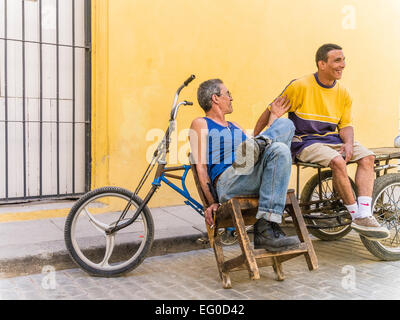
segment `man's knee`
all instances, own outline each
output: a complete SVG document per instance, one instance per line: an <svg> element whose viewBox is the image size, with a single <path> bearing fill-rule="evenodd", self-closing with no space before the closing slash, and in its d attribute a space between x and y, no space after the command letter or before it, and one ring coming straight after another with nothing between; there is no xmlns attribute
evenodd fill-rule
<svg viewBox="0 0 400 320"><path fill-rule="evenodd" d="M273 125L278 126L284 130L289 130L293 132L294 134L295 128L295 127L293 123L290 119L286 118L277 118L273 123Z"/></svg>
<svg viewBox="0 0 400 320"><path fill-rule="evenodd" d="M289 148L285 143L279 142L273 142L269 148L270 149L270 153L276 156L279 156L284 161L290 162L291 164L291 152Z"/></svg>
<svg viewBox="0 0 400 320"><path fill-rule="evenodd" d="M364 157L357 161L358 165L368 168L373 168L374 166L375 156L373 155L368 156Z"/></svg>
<svg viewBox="0 0 400 320"><path fill-rule="evenodd" d="M332 170L346 170L346 163L342 156L339 156L335 157L330 161L329 166Z"/></svg>

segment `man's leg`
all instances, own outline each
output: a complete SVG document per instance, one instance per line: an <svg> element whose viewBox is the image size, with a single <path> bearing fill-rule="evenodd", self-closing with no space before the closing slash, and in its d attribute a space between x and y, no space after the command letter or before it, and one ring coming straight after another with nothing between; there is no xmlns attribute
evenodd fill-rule
<svg viewBox="0 0 400 320"><path fill-rule="evenodd" d="M351 214L357 214L357 208L356 201L354 197L352 187L348 176L346 163L343 158L338 152L340 147L332 146L320 143L314 143L301 151L297 156L298 159L303 162L307 162L319 164L323 166L330 167L332 171L333 181L333 185L346 206L355 206L348 209Z"/></svg>
<svg viewBox="0 0 400 320"><path fill-rule="evenodd" d="M261 182L259 190L259 205L256 217L258 219L254 227L254 245L255 249L263 248L272 251L286 250L299 244L298 237L287 237L278 225L282 222L283 211L286 203L286 197L290 176L292 161L290 149L284 142L274 142L269 148L265 150L255 170L260 171L259 176L261 176Z"/></svg>
<svg viewBox="0 0 400 320"><path fill-rule="evenodd" d="M374 166L374 161L375 157L372 155L361 158L361 159L357 161L357 170L355 176L355 182L357 187L358 193L358 217L365 217L372 216L371 206L374 181L375 177Z"/></svg>
<svg viewBox="0 0 400 320"><path fill-rule="evenodd" d="M285 144L290 148L291 143L295 130L294 124L293 123L290 119L284 118L279 118L274 121L270 127L259 135L260 136L268 137L268 138L272 140L272 142L281 142Z"/></svg>
<svg viewBox="0 0 400 320"><path fill-rule="evenodd" d="M237 195L260 194L262 190L262 194L260 200L263 204L263 197L266 197L268 204L260 206L273 214L275 210L280 217L282 215L286 199L287 189L290 177L291 165L292 161L290 151L290 145L294 132L294 126L291 120L283 118L274 121L272 125L260 135L270 138L273 143L263 150L259 160L248 174L243 174L233 167L229 167L220 177L217 184L217 190L221 203ZM278 192L280 196L272 195L273 191Z"/></svg>
<svg viewBox="0 0 400 320"><path fill-rule="evenodd" d="M273 143L264 149L258 161L249 173L245 174L238 170L232 167L228 168L221 176L218 182L219 186L224 185L223 190L218 190L219 197L224 201L238 194L259 194L259 211L278 216L274 218L267 218L267 220L280 223L286 199L286 195L290 176L292 160L290 150L290 145L295 129L291 120L285 118L281 118L274 121L272 125L259 136L267 137ZM260 218L263 214L260 213L256 218Z"/></svg>
<svg viewBox="0 0 400 320"><path fill-rule="evenodd" d="M357 204L353 194L353 190L348 176L346 163L342 156L338 155L330 161L329 166L332 170L333 183L335 187L343 201L345 205L350 205Z"/></svg>
<svg viewBox="0 0 400 320"><path fill-rule="evenodd" d="M371 200L375 176L374 169L374 163L375 157L373 153L369 150L361 145L357 142L354 143L352 162L353 161L358 163L357 170L355 176L355 183L357 188L358 198L358 209L365 212L359 216L366 216L371 215L370 208L364 208L360 203L360 196L364 203L364 198L369 198L369 203ZM335 166L343 165L344 161L340 159L333 159L332 162L336 162ZM333 147L337 150L340 150L340 145ZM364 213L369 211L362 210L365 209L370 209L368 214ZM345 204L348 204L344 198L343 197Z"/></svg>
<svg viewBox="0 0 400 320"><path fill-rule="evenodd" d="M259 190L259 206L257 215L257 219L262 218L272 222L281 223L282 221L282 216L286 201L286 195L290 178L291 168L292 163L290 150L287 145L281 142L275 142L264 152L260 161L254 169L258 171L258 175L261 179Z"/></svg>
<svg viewBox="0 0 400 320"><path fill-rule="evenodd" d="M355 182L358 190L358 218L353 220L352 227L361 234L372 240L377 240L384 239L390 236L390 233L388 229L380 225L373 215L372 210L372 195L375 175L374 170L374 162L375 158L374 155L368 155L356 160L358 165L355 178Z"/></svg>
<svg viewBox="0 0 400 320"><path fill-rule="evenodd" d="M358 166L355 177L355 181L357 188L359 196L363 196L372 197L373 188L375 177L374 167L374 163L375 157L372 155L363 158L357 161Z"/></svg>
<svg viewBox="0 0 400 320"><path fill-rule="evenodd" d="M332 169L333 183L353 219L352 226L359 233L371 239L383 239L389 236L389 231L380 225L372 215L371 211L365 211L365 207L360 210L360 204L357 203L354 197L352 189L347 173L346 164L343 158L335 149L339 150L341 145L332 146L316 143L304 149L297 157L302 161L316 163L326 166L327 164ZM357 161L362 166L357 168L356 179L356 185L361 187L359 201L364 203L363 195L372 194L373 182L373 177L371 174L371 164L373 174L373 153L355 142L352 161ZM370 208L370 201L365 203Z"/></svg>
<svg viewBox="0 0 400 320"><path fill-rule="evenodd" d="M262 248L272 251L281 251L298 245L299 241L297 237L286 237L278 225L282 220L282 216L286 201L286 196L290 175L292 159L289 147L294 131L294 127L291 121L287 119L280 119L283 121L276 121L273 125L262 134L269 138L273 143L262 152L259 160L250 173L245 175L238 173L236 169L232 167L228 168L221 176L217 185L217 191L221 201L225 201L237 195L244 194L259 194L259 206L257 216L257 222L254 229L254 239L255 248Z"/></svg>
<svg viewBox="0 0 400 320"><path fill-rule="evenodd" d="M251 174L253 168L257 163L263 153L264 149L269 147L273 142L280 142L285 144L290 148L291 141L293 137L295 129L293 122L286 118L280 118L275 120L269 128L257 136L246 140L239 145L235 151L235 159L233 166L236 170L236 174L245 175Z"/></svg>

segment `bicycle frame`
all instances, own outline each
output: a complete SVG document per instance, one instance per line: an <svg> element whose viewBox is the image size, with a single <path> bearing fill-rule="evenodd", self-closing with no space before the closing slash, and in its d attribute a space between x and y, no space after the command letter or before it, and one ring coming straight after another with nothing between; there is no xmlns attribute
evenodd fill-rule
<svg viewBox="0 0 400 320"><path fill-rule="evenodd" d="M166 168L166 156L169 152L170 136L175 128L175 122L180 105L192 105L193 103L186 101L178 103L178 98L181 90L191 82L196 77L192 74L178 89L175 95L170 115L169 125L166 131L163 139L154 153L153 158L140 182L134 194L135 196L140 190L154 166L152 168L153 161L158 162L157 170L150 190L147 194L143 201L136 210L132 218L121 224L118 223L124 218L132 203L132 198L128 203L122 212L120 217L114 227L108 229L104 232L109 235L130 225L136 220L140 213L150 200L158 188L161 187L161 183L163 182L187 199L184 203L190 206L198 213L204 217L203 206L190 196L185 183L188 171L191 169L190 165L186 165ZM170 181L169 182L168 177L181 180L182 184L182 188L180 188ZM183 176L179 176L168 173L170 172L177 171L184 170Z"/></svg>
<svg viewBox="0 0 400 320"><path fill-rule="evenodd" d="M153 185L160 187L162 182L166 183L170 187L188 200L183 202L191 207L199 214L204 217L203 209L204 209L202 205L194 199L191 196L188 190L187 190L185 181L188 173L191 168L191 165L184 165L176 167L163 168L161 175L155 178L153 182ZM182 188L180 188L166 178L168 177L180 180L182 183ZM180 170L184 170L184 173L180 176L174 175L167 172L178 171Z"/></svg>
<svg viewBox="0 0 400 320"><path fill-rule="evenodd" d="M348 213L337 213L336 215L324 216L321 217L309 215L314 212L320 212L322 208L327 209L331 209L331 205L333 201L340 200L339 196L335 197L337 198L323 199L322 192L322 182L321 175L322 169L328 168L318 164L306 163L298 161L295 164L297 168L296 196L300 203L299 204L303 211L303 215L305 218L309 218L321 220L328 219L336 218L339 224L332 227L340 226L344 226L350 224L350 222L341 222L340 218L345 217ZM318 173L318 190L319 200L315 200L308 202L300 202L299 192L300 190L300 167L307 168L312 168L317 169ZM387 170L395 168L399 168L399 164L391 164L388 162L392 159L400 159L400 153L395 153L392 155L382 155L376 156L374 163L374 170L377 179L381 175L381 171L383 171L383 175L387 174ZM322 229L327 227L316 225L306 226L309 228L320 228ZM318 206L314 209L309 209L303 210L311 205L315 205ZM348 165L357 163L353 161L348 163ZM382 161L385 164L381 164Z"/></svg>
<svg viewBox="0 0 400 320"><path fill-rule="evenodd" d="M389 161L393 159L400 159L400 152L390 156L381 155L377 157L374 162L374 170L377 179L381 174L382 169L383 171L383 175L387 174L388 170L395 168L400 169L400 164L389 164ZM321 169L329 169L329 167L325 167L319 164L307 163L298 161L294 163L296 166L296 196L299 201L301 196L299 195L300 189L300 167L307 168L313 168L317 169L319 178L319 190L320 198L322 198L321 193L322 193L321 186ZM353 161L348 163L348 165L357 163ZM386 162L382 165L381 162Z"/></svg>
<svg viewBox="0 0 400 320"><path fill-rule="evenodd" d="M106 230L106 234L111 234L128 226L134 222L139 214L148 203L151 199L157 189L161 187L161 183L163 182L173 189L175 191L182 195L187 200L183 202L191 207L199 214L204 217L203 209L204 209L202 205L194 199L191 196L186 186L186 178L188 173L191 168L191 165L184 165L176 167L171 167L167 168L164 163L159 163L155 177L152 183L152 187L144 199L142 204L137 208L133 217L126 222L120 225L116 224L116 226L108 230ZM168 177L180 180L182 184L182 188L180 188L169 180L168 181ZM131 203L130 201L127 206L121 215L120 220L124 217L125 213L129 210ZM168 172L179 171L184 170L182 176L174 175Z"/></svg>

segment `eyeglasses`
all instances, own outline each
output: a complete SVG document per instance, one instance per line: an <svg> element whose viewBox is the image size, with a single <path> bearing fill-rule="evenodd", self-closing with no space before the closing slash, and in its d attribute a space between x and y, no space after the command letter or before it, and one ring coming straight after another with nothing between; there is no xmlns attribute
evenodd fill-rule
<svg viewBox="0 0 400 320"><path fill-rule="evenodd" d="M226 96L231 99L232 99L232 96L229 90L228 92L227 90L226 94L221 94L223 93L218 94L216 93L217 96L225 95Z"/></svg>

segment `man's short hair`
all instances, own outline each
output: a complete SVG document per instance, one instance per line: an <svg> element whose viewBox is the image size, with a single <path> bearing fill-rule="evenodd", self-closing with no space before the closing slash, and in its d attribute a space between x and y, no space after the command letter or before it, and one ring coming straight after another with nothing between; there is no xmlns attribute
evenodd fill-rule
<svg viewBox="0 0 400 320"><path fill-rule="evenodd" d="M317 69L318 67L318 62L322 60L322 61L327 62L328 58L328 52L332 50L342 50L342 47L338 46L340 45L332 44L324 44L317 50L315 59L316 61Z"/></svg>
<svg viewBox="0 0 400 320"><path fill-rule="evenodd" d="M223 82L219 79L212 79L204 82L200 84L200 85L197 92L197 97L199 105L200 105L205 112L207 112L211 109L212 105L212 95L215 94L220 95L220 86Z"/></svg>

